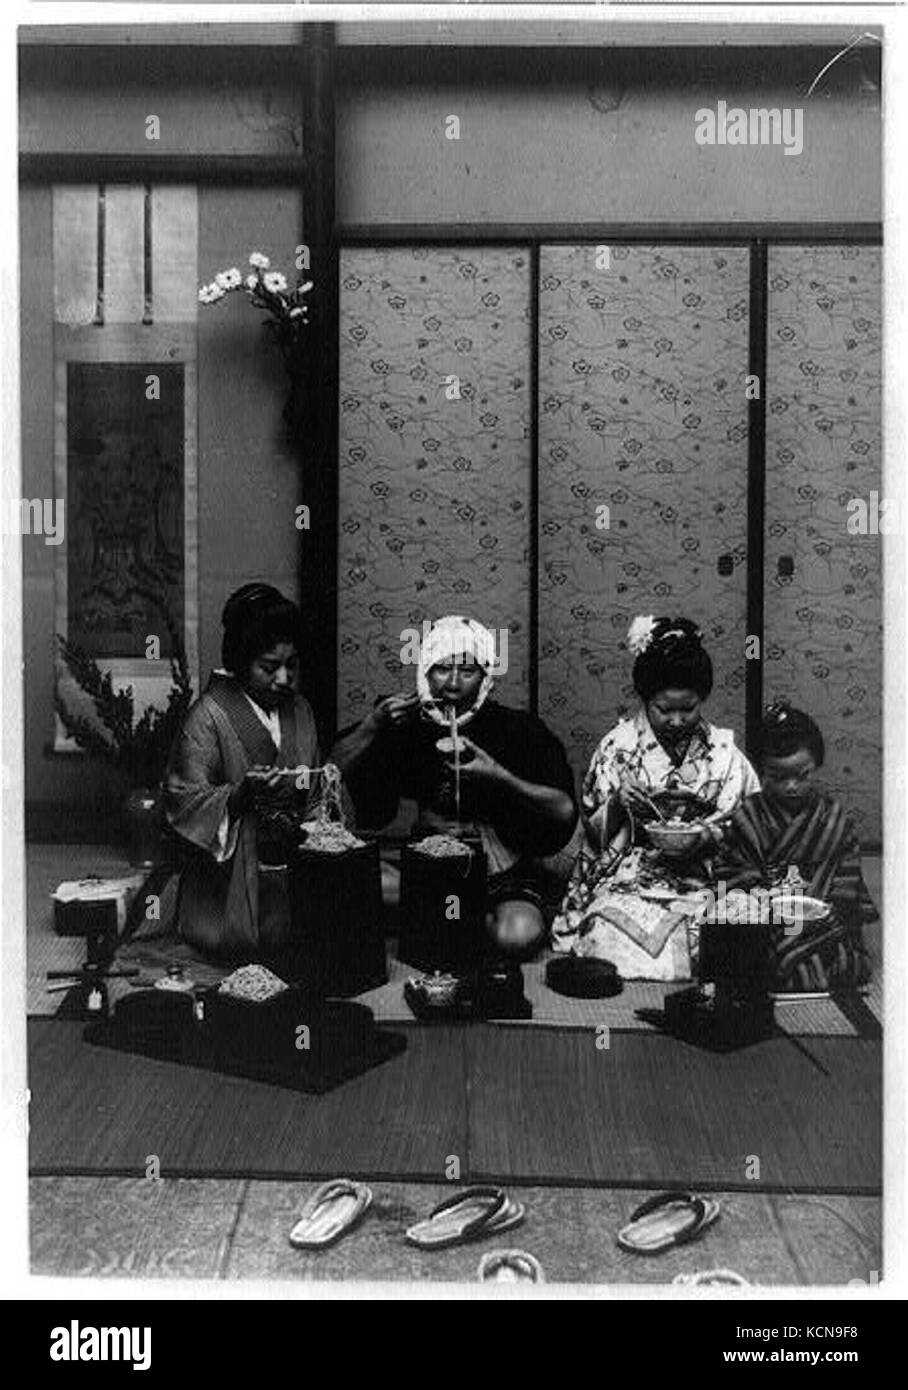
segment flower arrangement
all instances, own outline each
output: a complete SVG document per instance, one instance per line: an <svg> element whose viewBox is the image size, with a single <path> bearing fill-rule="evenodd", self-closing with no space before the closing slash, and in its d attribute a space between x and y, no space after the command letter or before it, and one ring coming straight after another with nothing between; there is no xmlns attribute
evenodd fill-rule
<svg viewBox="0 0 908 1390"><path fill-rule="evenodd" d="M269 258L256 250L249 257L250 272L245 276L235 267L217 273L211 283L202 286L198 293L199 304L212 305L220 302L231 292L242 291L254 307L263 310L267 316L263 325L270 332L281 352L288 375L295 380L301 365L305 329L308 325L308 296L313 287L313 281L300 278L293 289L282 272L272 269Z"/></svg>
<svg viewBox="0 0 908 1390"><path fill-rule="evenodd" d="M103 672L94 658L78 645L58 635L57 640L65 666L78 686L91 699L97 720L71 711L59 691L55 692L55 707L68 736L90 755L108 763L133 787L155 787L162 781L171 747L193 698L187 659L181 634L168 613L164 616L172 641L171 669L174 681L164 710L151 705L136 722L133 687L115 691L110 671Z"/></svg>

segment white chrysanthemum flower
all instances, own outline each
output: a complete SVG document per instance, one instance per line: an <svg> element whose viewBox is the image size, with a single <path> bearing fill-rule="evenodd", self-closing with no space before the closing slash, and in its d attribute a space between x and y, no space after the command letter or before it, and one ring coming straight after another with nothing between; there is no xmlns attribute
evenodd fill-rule
<svg viewBox="0 0 908 1390"><path fill-rule="evenodd" d="M208 297L209 295L209 288L207 285L202 287L198 291L198 301L203 304L207 304L209 301Z"/></svg>
<svg viewBox="0 0 908 1390"><path fill-rule="evenodd" d="M259 278L255 275L250 275L246 277L245 284L246 288L251 291L256 289L259 283Z"/></svg>
<svg viewBox="0 0 908 1390"><path fill-rule="evenodd" d="M249 264L257 269L266 270L270 269L270 261L268 257L261 253L257 252L252 252L249 257Z"/></svg>
<svg viewBox="0 0 908 1390"><path fill-rule="evenodd" d="M215 283L227 292L238 287L242 281L242 277L240 272L237 268L232 268L219 273L215 278Z"/></svg>
<svg viewBox="0 0 908 1390"><path fill-rule="evenodd" d="M627 643L629 651L636 657L646 651L652 641L656 625L655 619L652 615L635 617L628 630Z"/></svg>
<svg viewBox="0 0 908 1390"><path fill-rule="evenodd" d="M263 277L265 286L271 293L283 293L287 288L287 282L285 277L281 272L274 271L267 274Z"/></svg>
<svg viewBox="0 0 908 1390"><path fill-rule="evenodd" d="M212 283L209 287L209 297L208 302L213 303L225 297L226 291L216 283Z"/></svg>

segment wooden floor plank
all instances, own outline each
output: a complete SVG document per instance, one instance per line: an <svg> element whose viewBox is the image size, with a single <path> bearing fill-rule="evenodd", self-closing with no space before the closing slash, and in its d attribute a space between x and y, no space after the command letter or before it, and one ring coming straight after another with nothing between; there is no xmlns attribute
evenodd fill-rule
<svg viewBox="0 0 908 1390"><path fill-rule="evenodd" d="M245 1182L238 1180L206 1180L202 1182L132 1178L34 1177L30 1183L30 1258L32 1274L62 1276L177 1277L216 1278L224 1265Z"/></svg>
<svg viewBox="0 0 908 1390"><path fill-rule="evenodd" d="M803 1282L764 1194L720 1194L722 1217L697 1243L648 1259L621 1252L614 1238L632 1210L649 1194L638 1190L523 1187L513 1193L528 1209L524 1224L503 1235L446 1251L426 1252L411 1247L402 1239L405 1227L453 1191L450 1184L433 1188L403 1184L374 1184L375 1203L359 1227L334 1248L317 1253L295 1251L288 1243L287 1235L309 1187L279 1183L251 1183L231 1252L226 1277L316 1280L352 1280L475 1281L480 1256L489 1249L518 1247L537 1256L550 1283L667 1285L678 1273L730 1267L756 1285L793 1285Z"/></svg>
<svg viewBox="0 0 908 1390"><path fill-rule="evenodd" d="M454 1190L452 1184L373 1183L374 1202L360 1226L337 1245L320 1253L294 1251L287 1236L313 1184L278 1180L249 1183L240 1202L241 1183L207 1179L164 1182L70 1177L31 1180L33 1273L47 1275L105 1275L320 1281L475 1281L481 1254L502 1247L526 1249L541 1261L548 1283L665 1286L681 1273L730 1268L756 1286L796 1286L821 1275L823 1283L845 1282L830 1264L805 1265L791 1255L782 1226L792 1213L776 1214L776 1200L762 1193L718 1193L721 1216L699 1241L650 1259L621 1252L614 1238L636 1205L649 1194L642 1190L524 1187L514 1194L527 1206L525 1223L507 1234L441 1252L421 1252L405 1242L404 1229ZM879 1203L872 1199L850 1200L869 1231L878 1217ZM838 1272L842 1275L854 1266L839 1261Z"/></svg>
<svg viewBox="0 0 908 1390"><path fill-rule="evenodd" d="M836 1286L859 1280L866 1286L878 1286L883 1276L881 1202L877 1199L842 1196L834 1194L778 1194L771 1198L776 1218L804 1282L820 1286Z"/></svg>

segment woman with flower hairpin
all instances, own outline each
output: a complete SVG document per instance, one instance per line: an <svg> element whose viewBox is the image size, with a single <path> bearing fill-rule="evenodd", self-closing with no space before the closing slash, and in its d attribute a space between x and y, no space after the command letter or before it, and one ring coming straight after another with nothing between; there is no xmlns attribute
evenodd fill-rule
<svg viewBox="0 0 908 1390"><path fill-rule="evenodd" d="M621 721L602 740L594 754L582 789L582 809L587 835L552 933L555 950L612 960L623 977L677 981L690 978L689 928L702 907L702 892L711 879L711 858L722 841L723 826L744 796L759 790L759 779L729 730L715 727L704 718L702 707L713 686L712 664L696 625L687 619L637 617L629 628L628 647L634 656L633 683L642 703L635 717ZM683 852L653 847L647 826L665 820L692 824Z"/></svg>

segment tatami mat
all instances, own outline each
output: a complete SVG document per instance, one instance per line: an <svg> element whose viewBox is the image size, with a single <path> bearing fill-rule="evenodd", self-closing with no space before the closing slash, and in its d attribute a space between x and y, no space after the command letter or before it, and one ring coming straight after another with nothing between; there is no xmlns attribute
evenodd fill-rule
<svg viewBox="0 0 908 1390"><path fill-rule="evenodd" d="M605 1185L748 1187L873 1193L880 1185L881 1044L860 1039L776 1037L730 1055L712 1054L664 1036L615 1031L604 1049L595 1033L484 1026L406 1028L406 1052L320 1097L89 1045L79 1024L38 1018L29 1022L30 1148L32 1170L39 1173L142 1173L149 1154L159 1155L163 1173L178 1176L364 1176L438 1180L453 1159L462 1178Z"/></svg>

